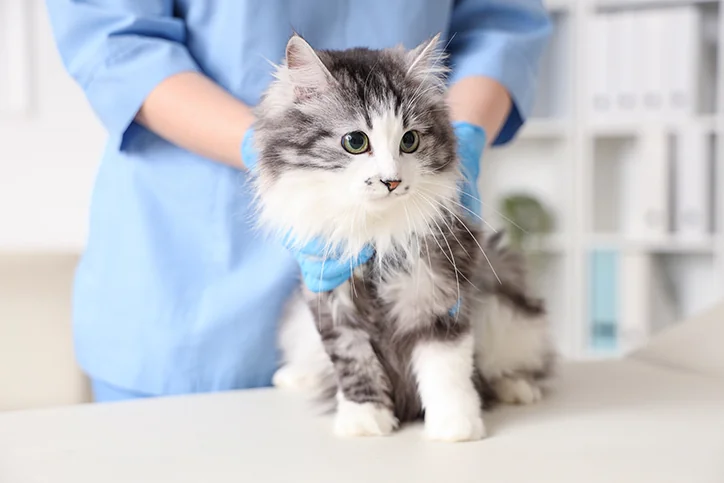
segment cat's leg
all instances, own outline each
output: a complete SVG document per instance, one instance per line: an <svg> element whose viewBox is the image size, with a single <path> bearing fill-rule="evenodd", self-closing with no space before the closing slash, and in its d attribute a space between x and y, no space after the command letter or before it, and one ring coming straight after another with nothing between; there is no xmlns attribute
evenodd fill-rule
<svg viewBox="0 0 724 483"><path fill-rule="evenodd" d="M479 315L473 323L476 342L476 363L480 372L486 380L500 401L511 404L529 404L539 401L542 397L542 390L539 381L550 372L554 359L548 324L544 312L537 314L524 311L508 302L500 300L499 296L492 296L480 305Z"/></svg>
<svg viewBox="0 0 724 483"><path fill-rule="evenodd" d="M307 301L314 314L324 348L333 367L336 381L336 392L337 406L334 425L336 435L343 437L366 436L378 436L390 434L398 425L398 421L394 414L393 389L390 379L374 348L370 335L377 332L375 325L360 314L350 295L351 291L347 283L335 289L334 293L322 294L307 293Z"/></svg>
<svg viewBox="0 0 724 483"><path fill-rule="evenodd" d="M454 338L424 339L418 342L413 350L412 363L425 413L425 432L428 439L453 442L476 440L485 437L485 429L482 417L482 406L479 394L473 382L474 366L474 342L472 333L467 331Z"/></svg>
<svg viewBox="0 0 724 483"><path fill-rule="evenodd" d="M332 365L326 353L313 315L301 293L295 293L287 304L280 324L278 340L282 358L282 364L273 377L274 386L285 389L300 390L316 390L324 388L328 379L333 376Z"/></svg>
<svg viewBox="0 0 724 483"><path fill-rule="evenodd" d="M372 346L368 335L364 330L340 323L322 329L321 333L325 348L333 364L338 383L337 402L337 409L335 417L335 434L343 437L366 436L378 436L390 434L397 426L398 422L393 413L392 389L390 381Z"/></svg>
<svg viewBox="0 0 724 483"><path fill-rule="evenodd" d="M490 383L495 394L500 401L510 404L530 404L539 401L542 397L542 391L538 384L532 380L524 377L520 377L505 375L491 381Z"/></svg>

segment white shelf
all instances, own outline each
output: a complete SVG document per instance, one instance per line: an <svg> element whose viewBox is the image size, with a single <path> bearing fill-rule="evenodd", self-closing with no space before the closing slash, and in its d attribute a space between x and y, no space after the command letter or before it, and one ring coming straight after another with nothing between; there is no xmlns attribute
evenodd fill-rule
<svg viewBox="0 0 724 483"><path fill-rule="evenodd" d="M720 0L586 0L599 10L617 10L637 8L650 8L685 5L708 4L714 4L719 3Z"/></svg>
<svg viewBox="0 0 724 483"><path fill-rule="evenodd" d="M531 139L550 140L563 139L569 136L571 132L570 123L564 120L554 119L532 118L522 127L518 136L522 139Z"/></svg>
<svg viewBox="0 0 724 483"><path fill-rule="evenodd" d="M542 254L559 254L564 253L568 250L568 245L563 235L559 234L551 234L553 235L539 236L535 236L524 244L523 248L527 253Z"/></svg>
<svg viewBox="0 0 724 483"><path fill-rule="evenodd" d="M570 10L575 6L576 0L544 0L544 4L548 11L557 13L558 12Z"/></svg>
<svg viewBox="0 0 724 483"><path fill-rule="evenodd" d="M638 136L643 132L652 128L663 128L675 132L680 129L685 128L692 127L700 129L704 133L715 133L720 130L719 125L722 119L721 116L713 115L703 115L685 119L649 119L608 121L602 120L592 122L587 128L590 136L597 137L634 137Z"/></svg>
<svg viewBox="0 0 724 483"><path fill-rule="evenodd" d="M664 238L652 239L634 239L619 235L612 235L602 234L587 237L586 244L589 249L616 249L624 252L631 251L658 253L708 254L713 255L717 246L717 239L713 236L697 240L691 240L679 238L672 236Z"/></svg>

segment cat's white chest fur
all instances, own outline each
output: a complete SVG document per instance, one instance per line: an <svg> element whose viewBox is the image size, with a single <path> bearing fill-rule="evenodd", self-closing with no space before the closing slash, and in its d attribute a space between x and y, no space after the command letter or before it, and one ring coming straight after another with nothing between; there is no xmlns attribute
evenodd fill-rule
<svg viewBox="0 0 724 483"><path fill-rule="evenodd" d="M445 314L455 305L459 297L457 287L449 288L449 283L445 283L441 275L431 270L427 261L422 258L411 260L408 267L409 271L401 270L393 275L389 276L387 281L379 287L379 296L390 308L390 314L395 321L397 330L401 332L418 329L424 324L429 324L429 313Z"/></svg>

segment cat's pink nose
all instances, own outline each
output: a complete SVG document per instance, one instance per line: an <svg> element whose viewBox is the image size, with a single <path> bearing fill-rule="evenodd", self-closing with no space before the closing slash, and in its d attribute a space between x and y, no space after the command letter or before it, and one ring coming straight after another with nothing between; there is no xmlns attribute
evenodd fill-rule
<svg viewBox="0 0 724 483"><path fill-rule="evenodd" d="M397 179L393 180L389 180L381 179L380 181L386 186L389 192L393 191L401 184L401 180L397 180Z"/></svg>

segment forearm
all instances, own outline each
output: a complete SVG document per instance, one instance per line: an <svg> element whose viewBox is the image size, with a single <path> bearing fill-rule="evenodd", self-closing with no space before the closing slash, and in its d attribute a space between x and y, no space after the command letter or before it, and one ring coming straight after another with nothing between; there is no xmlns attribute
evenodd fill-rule
<svg viewBox="0 0 724 483"><path fill-rule="evenodd" d="M448 93L448 101L452 121L462 121L482 127L485 131L489 143L496 139L498 133L509 115L512 105L512 100L506 88L498 82L490 78L478 76L464 78L452 85Z"/></svg>
<svg viewBox="0 0 724 483"><path fill-rule="evenodd" d="M167 140L190 151L210 159L238 168L244 167L241 157L241 145L244 134L253 122L254 118L250 108L232 96L208 78L196 72L185 72L170 77L159 84L145 100L135 119L138 123Z"/></svg>

